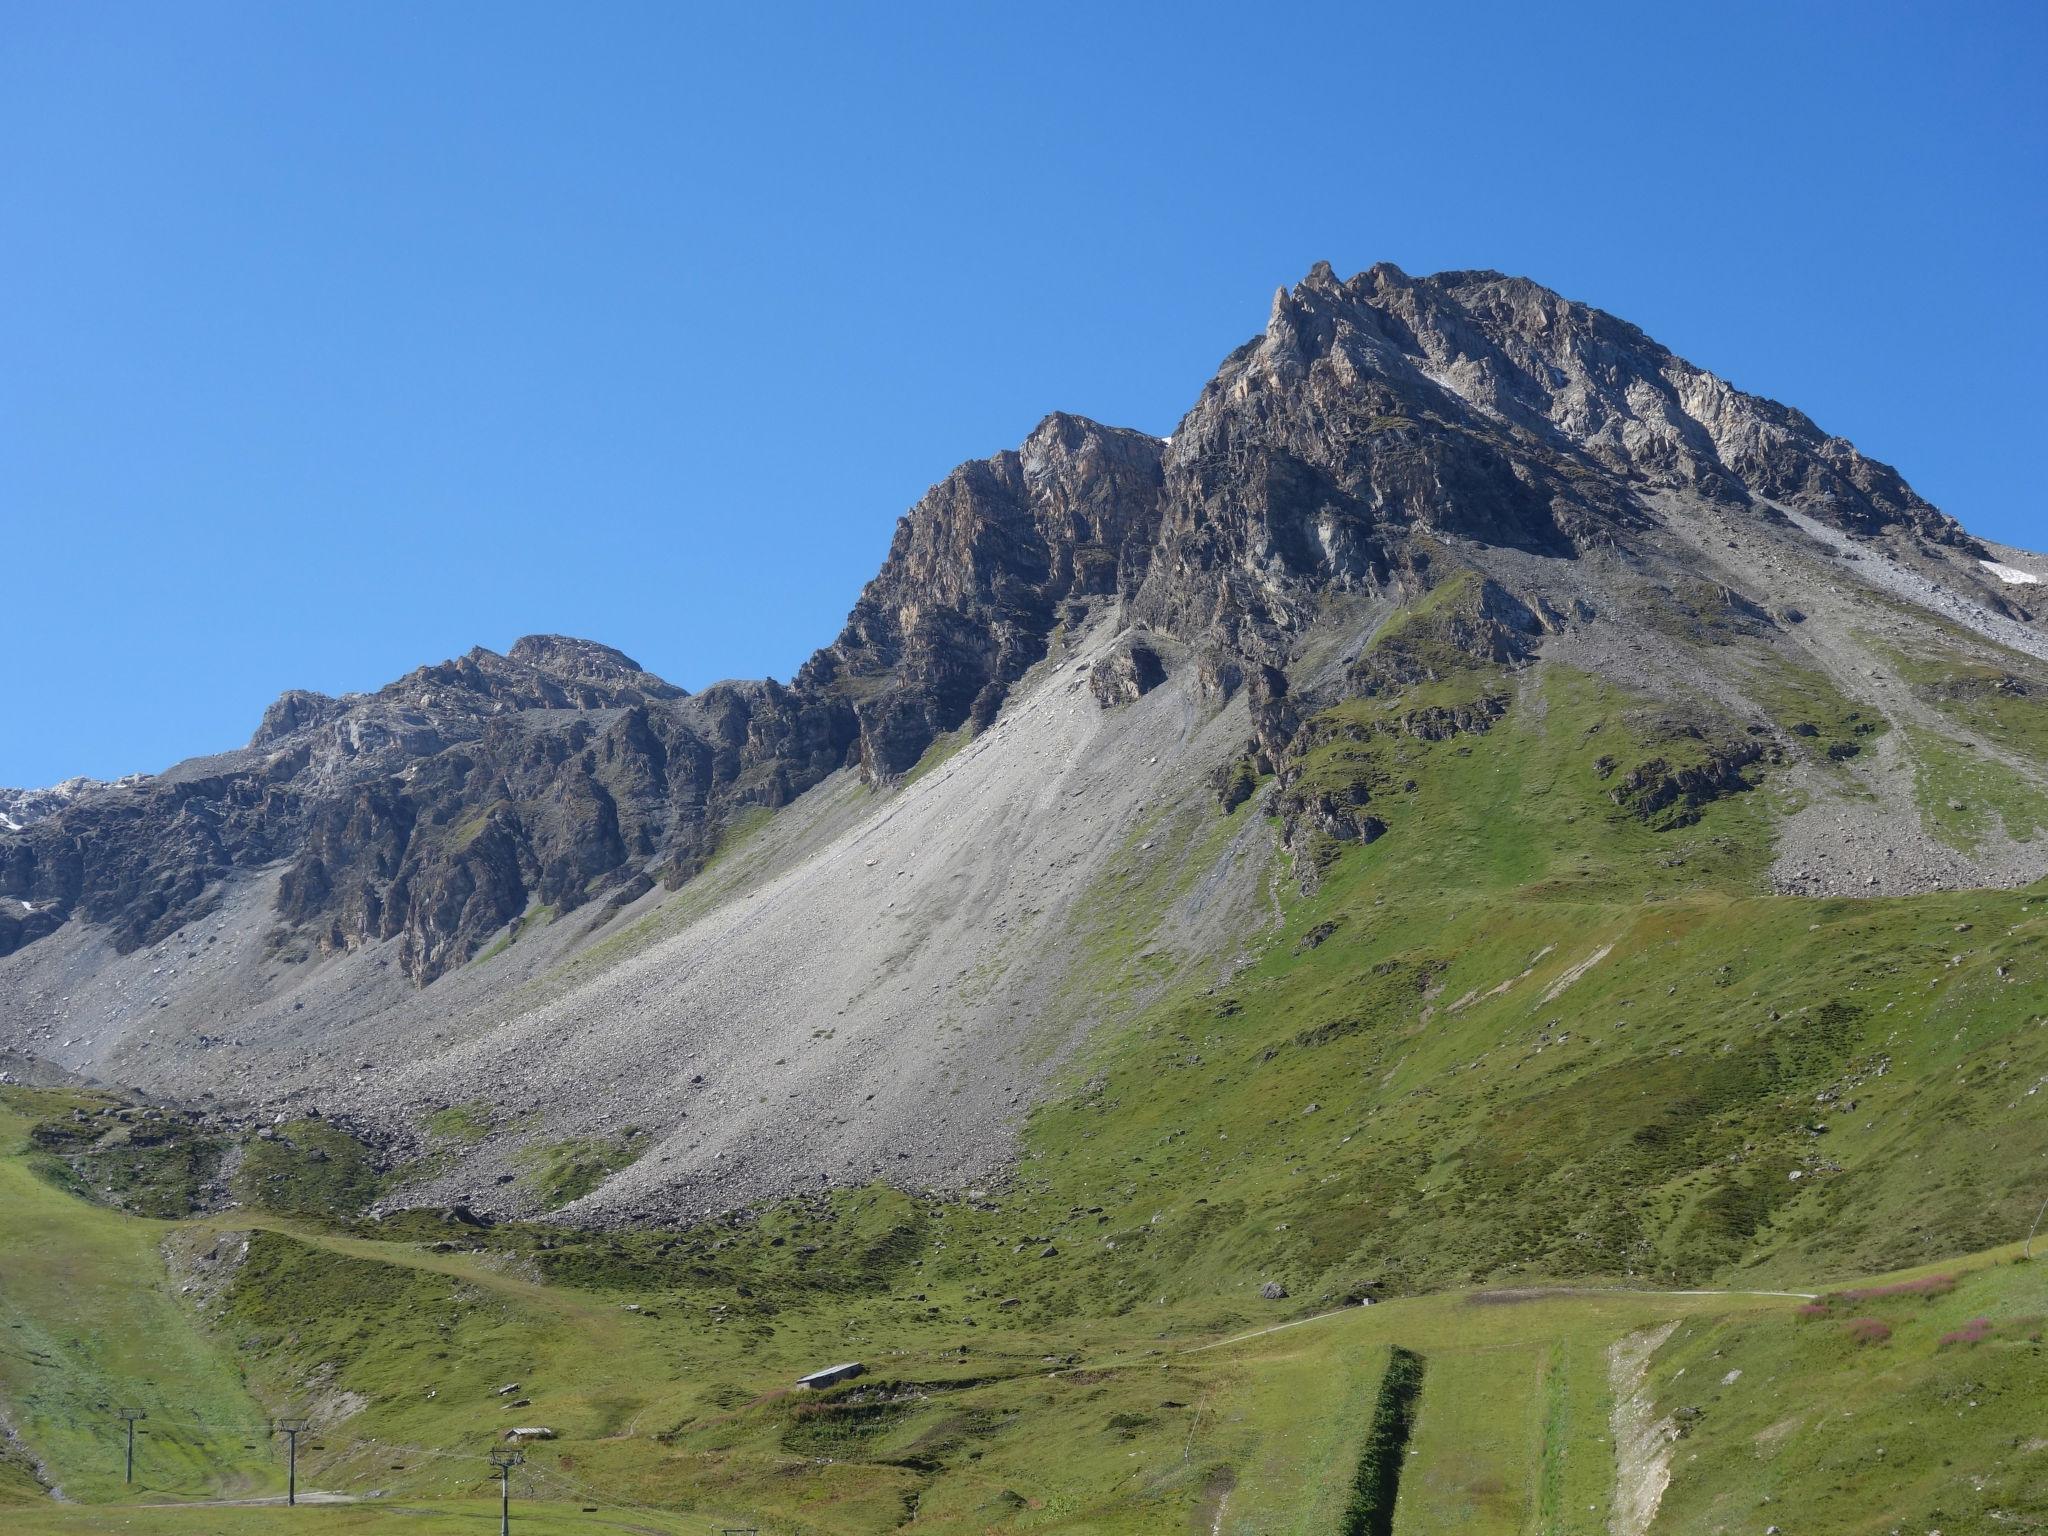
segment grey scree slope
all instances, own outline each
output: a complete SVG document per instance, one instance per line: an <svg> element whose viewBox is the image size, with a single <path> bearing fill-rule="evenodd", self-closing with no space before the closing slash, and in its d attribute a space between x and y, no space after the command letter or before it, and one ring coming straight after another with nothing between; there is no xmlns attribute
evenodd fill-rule
<svg viewBox="0 0 2048 1536"><path fill-rule="evenodd" d="M1013 1131L1043 1076L1098 1019L1097 990L1064 985L1093 915L1160 861L1180 861L1217 816L1206 775L1243 745L1243 696L1219 712L1198 703L1193 668L1165 641L1170 680L1132 704L1104 711L1087 688L1088 667L1113 639L1107 621L1033 670L994 725L923 777L876 793L842 772L799 799L730 858L671 895L658 890L591 935L583 912L417 991L397 971L389 942L294 969L263 958L276 874L240 882L218 911L162 943L119 957L91 925L78 922L0 962L0 1042L158 1094L343 1116L406 1137L433 1107L488 1097L511 1118L540 1110L545 1140L643 1130L640 1159L568 1212L592 1221L708 1213L767 1196L881 1175L903 1185L962 1187L1003 1167ZM1270 914L1271 827L1254 817L1230 847L1195 870L1164 914L1149 957L1155 976L1188 964L1230 967ZM518 1138L493 1138L408 1201L468 1201L483 1209L518 1210L529 1197L497 1177L513 1169Z"/></svg>

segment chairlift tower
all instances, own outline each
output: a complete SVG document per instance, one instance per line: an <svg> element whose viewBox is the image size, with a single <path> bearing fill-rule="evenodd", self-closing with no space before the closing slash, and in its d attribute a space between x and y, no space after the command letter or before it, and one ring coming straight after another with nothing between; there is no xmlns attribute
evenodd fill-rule
<svg viewBox="0 0 2048 1536"><path fill-rule="evenodd" d="M501 1481L501 1536L509 1536L509 1479L511 1469L523 1463L524 1457L523 1452L517 1449L494 1449L489 1454L490 1463L498 1470Z"/></svg>
<svg viewBox="0 0 2048 1536"><path fill-rule="evenodd" d="M288 1505L296 1506L296 1447L299 1434L307 1431L310 1426L309 1420L301 1417L274 1420L273 1432L285 1435L288 1441Z"/></svg>
<svg viewBox="0 0 2048 1536"><path fill-rule="evenodd" d="M135 1427L136 1421L148 1417L147 1411L136 1408L125 1408L119 1411L121 1419L125 1422L126 1438L126 1463L125 1482L133 1484Z"/></svg>

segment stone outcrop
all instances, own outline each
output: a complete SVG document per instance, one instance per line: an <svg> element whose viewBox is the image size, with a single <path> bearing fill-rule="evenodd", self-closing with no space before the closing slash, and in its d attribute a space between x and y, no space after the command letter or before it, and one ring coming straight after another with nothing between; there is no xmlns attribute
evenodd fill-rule
<svg viewBox="0 0 2048 1536"><path fill-rule="evenodd" d="M854 700L860 764L871 777L883 780L908 770L939 733L992 717L1009 685L1043 655L1063 599L1128 595L1142 580L1156 534L1162 478L1159 441L1141 433L1103 427L1078 417L1055 415L1042 422L1020 450L963 465L927 494L901 522L881 573L864 589L840 637L805 665L795 683L800 691Z"/></svg>
<svg viewBox="0 0 2048 1536"><path fill-rule="evenodd" d="M1113 651L1096 662L1090 671L1090 688L1099 705L1106 709L1133 702L1165 681L1166 671L1158 650L1143 639L1133 636L1124 639Z"/></svg>

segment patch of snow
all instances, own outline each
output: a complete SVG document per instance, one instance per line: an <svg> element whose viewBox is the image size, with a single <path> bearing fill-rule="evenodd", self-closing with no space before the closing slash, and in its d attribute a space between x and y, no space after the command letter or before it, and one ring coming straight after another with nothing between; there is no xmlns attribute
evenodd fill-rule
<svg viewBox="0 0 2048 1536"><path fill-rule="evenodd" d="M4 813L0 813L0 828L9 831L20 831L24 829L23 824Z"/></svg>
<svg viewBox="0 0 2048 1536"><path fill-rule="evenodd" d="M1974 631L1977 635L2042 660L2048 660L2048 635L1989 610L1963 595L1945 589L1930 578L1901 564L1878 546L1857 539L1791 507L1772 503L1784 516L1815 540L1857 560L1854 570L1842 573L1870 586L1894 594Z"/></svg>
<svg viewBox="0 0 2048 1536"><path fill-rule="evenodd" d="M1986 570L2007 585L2041 585L2042 578L2035 574L1989 559L1978 561Z"/></svg>

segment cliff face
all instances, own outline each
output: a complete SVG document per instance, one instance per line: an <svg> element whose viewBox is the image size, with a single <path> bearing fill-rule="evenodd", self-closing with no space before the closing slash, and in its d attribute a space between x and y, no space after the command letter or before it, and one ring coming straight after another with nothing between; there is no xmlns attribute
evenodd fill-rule
<svg viewBox="0 0 2048 1536"><path fill-rule="evenodd" d="M549 635L423 668L375 693L338 699L292 691L271 705L247 747L145 778L0 800L0 955L77 921L105 926L122 950L157 940L206 911L235 872L282 864L278 942L336 951L396 939L405 973L428 984L536 904L559 911L690 878L740 809L780 806L845 765L881 782L905 773L943 732L985 728L1060 626L1104 606L1189 648L1214 700L1250 687L1256 767L1284 767L1304 718L1341 695L1371 693L1384 655L1312 683L1298 673L1305 638L1331 601L1412 602L1476 561L1522 559L1509 586L1491 577L1444 642L1499 661L1577 626L1643 619L1586 599L1571 570L1587 558L1670 561L1675 524L1658 511L1659 495L1777 525L1790 515L1966 582L1982 549L1898 477L1790 409L1734 390L1616 319L1520 279L1473 271L1415 279L1383 264L1342 283L1324 264L1275 298L1266 332L1230 355L1169 441L1055 414L1018 449L960 466L910 510L842 632L788 683L722 683L691 697L607 646ZM1098 690L1106 706L1153 686L1160 661L1141 639ZM2019 624L2035 623L2006 588L1976 572L1970 600ZM1749 601L1702 565L1731 613Z"/></svg>
<svg viewBox="0 0 2048 1536"><path fill-rule="evenodd" d="M1129 594L1143 577L1158 525L1161 486L1160 443L1143 433L1103 427L1072 415L1047 417L1020 449L958 467L901 520L883 569L861 594L838 641L813 657L796 679L799 691L851 699L859 727L858 759L873 777L905 772L940 732L993 720L1009 685L1043 654L1063 600Z"/></svg>

